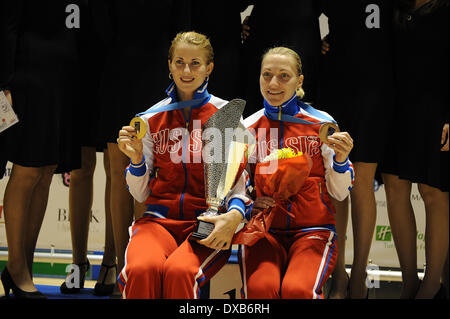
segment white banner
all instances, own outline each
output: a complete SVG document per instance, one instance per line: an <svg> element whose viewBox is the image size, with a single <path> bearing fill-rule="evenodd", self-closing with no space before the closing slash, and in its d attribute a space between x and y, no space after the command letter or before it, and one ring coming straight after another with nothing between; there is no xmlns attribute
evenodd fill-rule
<svg viewBox="0 0 450 319"><path fill-rule="evenodd" d="M46 214L38 240L37 249L71 250L71 244L68 202L68 177L58 174L53 177ZM387 213L384 186L376 187L375 193L377 204L377 215L376 226L369 259L375 264L381 267L399 268L399 263L391 233ZM103 153L97 153L97 164L94 176L94 197L88 244L88 250L93 251L104 251L104 227L105 223L104 204L105 175L103 165ZM417 184L413 184L411 200L415 212L417 227L417 240L418 268L422 270L425 261L424 246L425 220L424 205L417 188ZM0 247L7 247L3 210L3 195L11 170L11 164L8 163L6 175L0 182ZM353 259L353 241L351 220L349 216L349 226L347 232L346 255L346 264L351 266Z"/></svg>
<svg viewBox="0 0 450 319"><path fill-rule="evenodd" d="M374 264L380 267L399 268L399 263L392 235L388 217L384 185L379 186L375 185L375 194L377 209L377 216L376 223L369 259ZM425 232L425 214L424 203L417 189L417 184L412 184L411 201L415 213L417 229L417 265L418 269L423 269L425 261L425 240L424 236ZM346 264L351 265L353 261L353 235L351 221L351 215L349 215L349 219L347 231L346 252Z"/></svg>
<svg viewBox="0 0 450 319"><path fill-rule="evenodd" d="M37 249L72 250L69 217L69 189L70 175L55 174L52 180L47 208L37 244ZM105 175L103 164L103 153L97 153L97 163L94 175L94 195L88 243L88 247L89 251L104 251L105 220L104 205ZM0 181L0 248L7 247L4 216L3 211L3 196L11 171L12 164L8 163L5 175Z"/></svg>

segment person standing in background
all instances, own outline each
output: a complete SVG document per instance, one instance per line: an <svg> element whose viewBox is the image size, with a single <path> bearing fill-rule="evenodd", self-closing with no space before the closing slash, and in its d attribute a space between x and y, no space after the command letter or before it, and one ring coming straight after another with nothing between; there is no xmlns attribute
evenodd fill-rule
<svg viewBox="0 0 450 319"><path fill-rule="evenodd" d="M104 204L105 208L105 243L102 262L98 279L94 289L94 294L102 296L111 294L115 285L117 274L117 265L110 211L110 197L111 183L108 152L106 148L106 143L100 142L97 136L97 127L102 118L100 113L99 94L99 87L104 65L106 46L102 35L105 10L100 6L94 6L95 0L82 0L80 10L80 51L81 73L80 84L83 94L83 101L78 107L78 123L83 123L81 133L81 168L73 170L71 174L69 190L69 215L71 233L73 262L79 269L79 276L78 281L81 285L72 287L64 282L60 288L61 292L66 294L79 293L84 284L86 274L91 266L87 257L88 249L88 238L94 194L94 186L93 182L96 163L96 151L103 152L106 179Z"/></svg>
<svg viewBox="0 0 450 319"><path fill-rule="evenodd" d="M329 298L368 298L368 289L366 285L366 269L376 221L376 204L374 192L374 181L378 165L383 158L388 138L388 129L394 109L393 32L393 3L389 0L368 0L344 1L322 0L323 13L328 17L329 33L324 42L319 85L318 102L324 111L333 114L341 129L349 132L355 139L355 145L350 156L354 164L356 178L350 197L354 244L353 261L350 280L345 271L345 256L340 256L333 275L333 283ZM342 235L340 245L342 253L344 251L348 214L348 202L342 202L336 217L336 226L338 233ZM374 120L382 116L382 120L377 121L375 127Z"/></svg>
<svg viewBox="0 0 450 319"><path fill-rule="evenodd" d="M0 62L0 89L6 93L20 121L2 133L5 140L2 150L6 155L6 159L13 163L12 171L4 195L4 204L5 224L8 246L8 261L0 276L7 296L12 290L16 298L46 298L35 288L32 277L32 269L34 252L47 204L50 184L54 173L69 171L81 167L80 152L79 127L75 125L76 111L82 95L79 86L79 30L76 26L78 1L52 0L33 1L23 0L3 0L0 4L0 27L2 58ZM69 18L70 12L73 12L73 18Z"/></svg>
<svg viewBox="0 0 450 319"><path fill-rule="evenodd" d="M112 0L100 0L92 2L94 6L102 6L101 10L106 10L106 18L103 23L104 29L103 34L105 43L107 43L107 53L99 91L100 107L100 119L98 127L98 138L107 144L111 181L111 214L116 254L118 262L118 269L123 269L125 250L129 240L128 227L132 224L133 216L138 217L142 215L144 207L135 202L127 190L124 175L125 169L129 162L128 158L119 150L117 143L117 132L133 118L139 112L146 109L156 100L162 99L164 90L169 82L167 69L162 61L167 61L167 48L170 42L171 26L173 22L172 9L172 1ZM167 81L160 81L166 77Z"/></svg>
<svg viewBox="0 0 450 319"><path fill-rule="evenodd" d="M449 83L448 65L449 47L448 39L449 15L449 0L397 0L396 5L395 24L395 79L396 95L395 117L390 128L390 135L396 137L389 140L387 156L382 165L383 180L385 184L388 213L392 232L402 272L403 284L401 298L437 298L445 296L444 288L439 285L448 253L449 241L449 204L448 181L449 147L449 95L448 91ZM416 223L411 201L411 183L417 183L419 192L425 204L425 254L426 266L423 281L419 281L417 270Z"/></svg>
<svg viewBox="0 0 450 319"><path fill-rule="evenodd" d="M215 51L213 80L207 88L222 98L229 100L243 96L243 92L242 88L243 84L242 79L244 75L242 71L241 24L241 18L240 13L246 9L247 5L245 0L235 0L231 1L221 0L212 1L204 0L173 0L174 4L172 28L172 35L175 36L178 32L194 30L207 36L214 45Z"/></svg>

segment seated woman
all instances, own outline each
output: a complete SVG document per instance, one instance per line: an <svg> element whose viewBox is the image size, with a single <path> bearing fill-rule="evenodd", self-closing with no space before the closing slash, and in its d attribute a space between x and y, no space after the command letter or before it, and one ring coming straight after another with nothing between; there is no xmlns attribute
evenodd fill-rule
<svg viewBox="0 0 450 319"><path fill-rule="evenodd" d="M296 52L283 46L267 50L262 60L260 80L260 90L264 100L264 108L246 119L245 126L256 131L258 144L257 149L257 161L260 161L276 149L287 148L306 154L312 159L312 167L309 175L299 193L290 198L291 203L286 205L268 197L260 197L255 200L254 210L262 210L272 206L273 220L266 236L251 246L240 246L240 259L243 276L243 292L247 298L323 298L322 287L335 265L337 254L335 223L335 210L330 199L330 195L339 200L346 199L353 184L353 171L348 156L353 146L353 140L347 132L336 132L329 136L326 143L322 142L319 137L319 124L326 120L333 121L328 114L314 109L300 100L304 93L302 88L303 80L301 59ZM281 211L288 211L293 217Z"/></svg>
<svg viewBox="0 0 450 319"><path fill-rule="evenodd" d="M208 93L207 88L208 80L213 68L213 50L209 40L204 35L193 32L179 33L172 42L169 52L169 78L174 80L167 90L168 97L153 107L163 109L159 112L151 109L140 116L147 125L147 131L143 139L137 138L135 127L125 126L120 131L118 141L120 150L130 158L131 162L126 171L126 179L130 192L137 201L147 203L147 211L144 216L135 222L130 229L131 238L126 251L125 266L119 276L119 285L124 298L198 298L200 288L227 262L230 252L231 241L237 227L245 215L251 202L245 195L245 171L239 178L227 198L228 211L224 214L213 217L198 217L204 220L215 224L215 228L207 238L200 240L193 240L190 236L196 225L197 217L207 209L205 196L204 175L201 140L198 144L198 136L202 137L201 126L218 110L228 102Z"/></svg>

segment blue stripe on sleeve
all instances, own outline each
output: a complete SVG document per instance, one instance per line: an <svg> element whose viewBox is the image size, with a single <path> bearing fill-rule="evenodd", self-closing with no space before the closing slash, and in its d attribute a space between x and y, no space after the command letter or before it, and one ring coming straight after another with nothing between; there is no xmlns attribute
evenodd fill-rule
<svg viewBox="0 0 450 319"><path fill-rule="evenodd" d="M340 173L344 173L349 170L349 159L347 156L347 159L343 162L341 163L336 161L335 156L334 154L333 159L333 168L336 172Z"/></svg>
<svg viewBox="0 0 450 319"><path fill-rule="evenodd" d="M230 200L228 206L228 211L230 211L232 209L237 209L245 218L245 204L243 200L238 198L234 198Z"/></svg>
<svg viewBox="0 0 450 319"><path fill-rule="evenodd" d="M132 175L137 176L142 176L146 173L147 169L145 163L145 156L144 156L142 161L138 164L134 164L130 162L130 166L129 164L128 170Z"/></svg>

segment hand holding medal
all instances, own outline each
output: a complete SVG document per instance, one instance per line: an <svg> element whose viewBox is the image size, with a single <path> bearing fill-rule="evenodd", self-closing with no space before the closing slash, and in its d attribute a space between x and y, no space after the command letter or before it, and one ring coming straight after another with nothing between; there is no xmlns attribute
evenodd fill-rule
<svg viewBox="0 0 450 319"><path fill-rule="evenodd" d="M348 132L341 132L339 128L335 123L328 123L322 124L319 130L319 136L321 141L326 144L335 151L336 157L336 162L344 162L347 158L349 154L353 147L353 140Z"/></svg>
<svg viewBox="0 0 450 319"><path fill-rule="evenodd" d="M319 135L320 139L323 143L328 144L328 137L336 132L340 132L340 131L339 127L335 124L331 122L327 122L329 123L322 124L319 129Z"/></svg>
<svg viewBox="0 0 450 319"><path fill-rule="evenodd" d="M146 135L147 127L145 121L138 117L134 117L131 121L129 126L124 126L119 132L119 136L117 140L118 145L120 150L131 159L132 163L137 164L141 162L143 158L143 147L142 138Z"/></svg>
<svg viewBox="0 0 450 319"><path fill-rule="evenodd" d="M145 122L142 118L138 117L135 117L131 120L130 125L130 126L135 128L136 132L136 137L137 139L141 139L145 136L147 129L146 123Z"/></svg>

